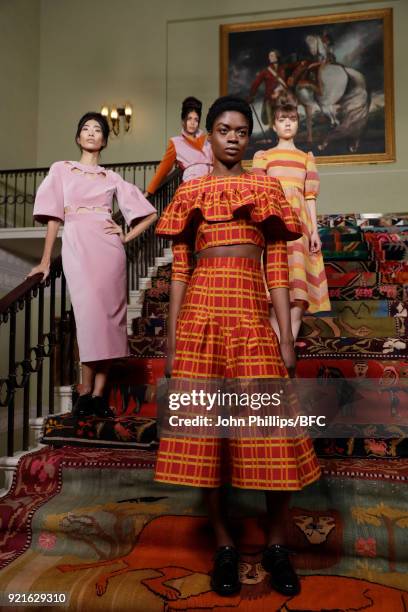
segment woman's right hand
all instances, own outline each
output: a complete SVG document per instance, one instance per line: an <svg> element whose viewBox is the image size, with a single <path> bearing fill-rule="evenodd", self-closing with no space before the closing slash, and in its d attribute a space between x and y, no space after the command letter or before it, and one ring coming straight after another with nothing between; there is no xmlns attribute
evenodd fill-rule
<svg viewBox="0 0 408 612"><path fill-rule="evenodd" d="M165 367L165 377L167 378L171 378L172 371L173 367L174 357L174 351L169 351L167 355L167 357Z"/></svg>
<svg viewBox="0 0 408 612"><path fill-rule="evenodd" d="M43 278L42 278L41 282L45 282L50 273L50 264L40 263L40 264L34 267L29 273L26 278L29 278L35 275L40 273L43 274Z"/></svg>

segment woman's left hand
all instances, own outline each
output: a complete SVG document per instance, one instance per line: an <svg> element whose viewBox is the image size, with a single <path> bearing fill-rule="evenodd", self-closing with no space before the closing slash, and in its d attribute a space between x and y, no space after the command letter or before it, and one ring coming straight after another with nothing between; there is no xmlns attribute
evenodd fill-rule
<svg viewBox="0 0 408 612"><path fill-rule="evenodd" d="M312 254L316 254L320 252L321 250L321 240L319 234L317 230L316 230L311 233L310 240L310 253Z"/></svg>
<svg viewBox="0 0 408 612"><path fill-rule="evenodd" d="M122 227L114 222L114 221L110 219L105 222L107 223L104 228L105 229L105 233L110 234L118 234L121 240L122 244L125 244L126 240L123 231Z"/></svg>

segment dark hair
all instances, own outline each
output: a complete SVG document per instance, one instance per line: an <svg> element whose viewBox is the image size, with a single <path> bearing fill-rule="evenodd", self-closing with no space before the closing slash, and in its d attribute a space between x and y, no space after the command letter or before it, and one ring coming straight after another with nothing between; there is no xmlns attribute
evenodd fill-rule
<svg viewBox="0 0 408 612"><path fill-rule="evenodd" d="M106 147L108 142L109 132L110 131L108 122L105 116L100 113L96 112L86 112L81 118L78 123L75 140L77 140L80 135L82 129L87 121L94 120L98 122L101 128L104 140L105 140L105 145L101 147L100 151L101 150Z"/></svg>
<svg viewBox="0 0 408 612"><path fill-rule="evenodd" d="M187 118L189 113L193 111L197 113L199 117L199 120L201 120L202 106L202 102L194 97L191 96L184 99L182 103L181 118L183 121Z"/></svg>
<svg viewBox="0 0 408 612"><path fill-rule="evenodd" d="M281 56L280 50L273 48L271 49L270 49L268 53L268 58L271 53L275 53L276 56L278 61L280 60Z"/></svg>
<svg viewBox="0 0 408 612"><path fill-rule="evenodd" d="M215 100L208 112L206 119L206 128L208 132L211 132L215 121L219 116L225 112L230 111L238 112L245 116L248 121L248 131L251 136L253 129L253 120L252 111L248 103L243 99L237 96L227 95L228 96L223 96Z"/></svg>
<svg viewBox="0 0 408 612"><path fill-rule="evenodd" d="M278 118L278 115L282 115L285 117L290 117L295 116L299 122L299 115L297 106L294 104L285 102L281 104L278 103L274 109L273 114L273 122Z"/></svg>

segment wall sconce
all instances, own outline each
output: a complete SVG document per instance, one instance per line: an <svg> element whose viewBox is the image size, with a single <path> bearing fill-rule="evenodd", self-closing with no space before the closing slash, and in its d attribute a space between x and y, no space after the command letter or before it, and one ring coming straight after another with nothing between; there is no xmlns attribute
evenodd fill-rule
<svg viewBox="0 0 408 612"><path fill-rule="evenodd" d="M124 107L118 107L114 106L110 109L106 105L101 108L101 114L106 117L110 125L110 129L115 135L119 135L120 129L120 117L124 117L124 128L125 132L129 132L133 112L130 104L126 103Z"/></svg>

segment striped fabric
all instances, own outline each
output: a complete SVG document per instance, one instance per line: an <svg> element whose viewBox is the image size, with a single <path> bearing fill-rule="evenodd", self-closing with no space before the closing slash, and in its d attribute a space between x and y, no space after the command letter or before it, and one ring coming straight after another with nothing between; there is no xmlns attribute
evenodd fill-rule
<svg viewBox="0 0 408 612"><path fill-rule="evenodd" d="M303 302L309 313L331 310L322 253L310 255L309 244L312 227L309 211L306 201L316 199L319 192L319 179L312 152L307 154L299 150L285 150L274 148L266 151L260 151L255 154L253 162L253 171L261 175L266 175L279 179L285 193L286 198L302 223L303 236L299 239L288 244L288 254L290 293L291 303Z"/></svg>
<svg viewBox="0 0 408 612"><path fill-rule="evenodd" d="M280 353L277 339L268 320L268 307L263 280L261 262L243 257L200 258L191 278L178 319L176 349L172 378L193 381L216 379L222 381L226 379L267 379L287 376ZM310 439L300 436L293 438L274 438L260 437L256 428L250 438L231 439L162 437L159 448L155 479L162 482L203 487L217 487L230 478L233 486L248 489L275 490L298 490L319 478L320 470Z"/></svg>

